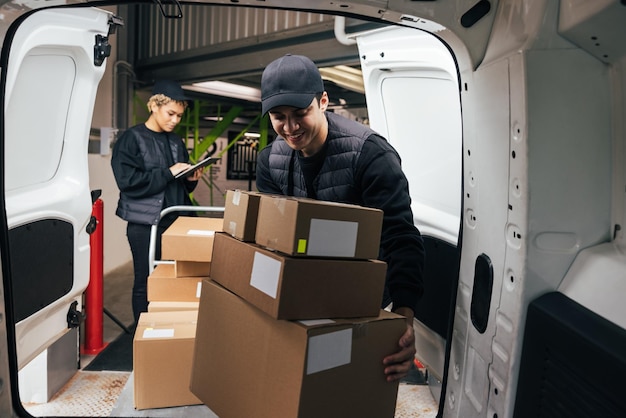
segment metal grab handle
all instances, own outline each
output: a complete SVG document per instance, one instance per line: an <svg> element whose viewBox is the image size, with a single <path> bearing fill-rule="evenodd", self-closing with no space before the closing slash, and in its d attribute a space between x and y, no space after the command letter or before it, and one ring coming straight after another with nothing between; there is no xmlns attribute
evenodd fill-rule
<svg viewBox="0 0 626 418"><path fill-rule="evenodd" d="M218 212L223 213L225 208L224 207L206 206L193 206L179 205L177 206L171 206L162 210L160 214L159 221L166 215L172 212L180 211L213 212ZM152 273L156 264L159 264L155 259L158 222L156 224L151 226L149 248L149 273Z"/></svg>

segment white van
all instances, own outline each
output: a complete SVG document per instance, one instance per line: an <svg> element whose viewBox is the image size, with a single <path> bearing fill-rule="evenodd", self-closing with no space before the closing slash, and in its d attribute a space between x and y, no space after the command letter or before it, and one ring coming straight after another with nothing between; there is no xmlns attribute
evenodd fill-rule
<svg viewBox="0 0 626 418"><path fill-rule="evenodd" d="M622 228L626 221L626 3L622 0L463 0L412 1L348 0L339 2L226 0L196 3L285 8L351 16L396 26L356 35L371 126L389 139L399 152L410 183L415 222L423 234L426 246L425 293L415 318L417 357L429 370L430 383L442 417L626 417L623 377L626 373L626 240ZM0 4L2 114L1 118L0 251L3 285L0 300L0 416L25 416L19 400L18 375L47 349L76 355L82 295L89 281L89 228L92 203L87 160L87 141L96 93L110 49L108 38L121 21L112 13L87 6L100 2L13 0Z"/></svg>

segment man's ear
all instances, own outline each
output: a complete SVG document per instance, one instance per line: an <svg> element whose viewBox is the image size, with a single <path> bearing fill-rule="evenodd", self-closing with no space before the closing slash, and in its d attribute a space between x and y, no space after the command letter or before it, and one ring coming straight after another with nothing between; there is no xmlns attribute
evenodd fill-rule
<svg viewBox="0 0 626 418"><path fill-rule="evenodd" d="M324 91L319 101L319 105L321 110L324 111L326 110L329 104L329 98L326 91Z"/></svg>

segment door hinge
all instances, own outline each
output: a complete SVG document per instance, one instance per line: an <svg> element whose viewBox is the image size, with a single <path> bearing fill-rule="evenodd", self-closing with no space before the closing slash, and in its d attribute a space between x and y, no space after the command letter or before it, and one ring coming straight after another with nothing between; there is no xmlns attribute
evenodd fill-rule
<svg viewBox="0 0 626 418"><path fill-rule="evenodd" d="M109 28L107 36L104 36L99 34L95 36L94 53L94 65L99 67L103 64L105 59L111 55L111 46L109 43L109 36L115 32L118 26L123 26L124 24L123 19L117 16L111 15L108 20Z"/></svg>
<svg viewBox="0 0 626 418"><path fill-rule="evenodd" d="M117 28L117 27L124 26L124 22L123 18L113 15L112 14L109 18L108 22L109 24L109 28L108 35L114 34Z"/></svg>
<svg viewBox="0 0 626 418"><path fill-rule="evenodd" d="M108 41L108 37L98 34L95 36L94 53L94 65L99 67L103 64L105 59L110 56L111 52L111 46Z"/></svg>

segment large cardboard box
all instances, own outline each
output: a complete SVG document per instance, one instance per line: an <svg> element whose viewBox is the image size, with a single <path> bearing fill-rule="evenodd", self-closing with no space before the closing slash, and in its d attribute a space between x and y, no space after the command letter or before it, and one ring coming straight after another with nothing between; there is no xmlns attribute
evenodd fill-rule
<svg viewBox="0 0 626 418"><path fill-rule="evenodd" d="M313 418L330 417L353 418L394 418L398 383L386 382L382 360L385 356L397 351L399 338L407 330L405 317L384 311L377 317L348 320L294 321L275 320L215 282L205 281L200 306L191 380L191 391L221 418Z"/></svg>
<svg viewBox="0 0 626 418"><path fill-rule="evenodd" d="M187 277L175 277L175 268L173 264L158 264L149 276L147 280L147 297L149 302L158 301L181 301L195 302L199 301L200 293L203 279L209 276Z"/></svg>
<svg viewBox="0 0 626 418"><path fill-rule="evenodd" d="M223 218L190 217L180 216L166 230L162 235L161 259L166 260L175 260L188 261L211 262L213 239L216 231L222 231L223 223Z"/></svg>
<svg viewBox="0 0 626 418"><path fill-rule="evenodd" d="M141 314L136 328L133 345L134 399L135 409L141 409L193 405L202 403L190 390L190 380L197 320L198 311L182 311L178 312L145 312Z"/></svg>
<svg viewBox="0 0 626 418"><path fill-rule="evenodd" d="M358 206L303 198L283 197L272 195L263 195L260 200L255 243L294 256L340 257L364 259L378 259L382 226L383 214L382 210Z"/></svg>
<svg viewBox="0 0 626 418"><path fill-rule="evenodd" d="M382 303L387 263L376 260L365 260L322 258L292 257L265 249L255 244L242 242L224 233L218 233L215 238L211 278L273 317L279 319L310 319L319 318L377 316Z"/></svg>
<svg viewBox="0 0 626 418"><path fill-rule="evenodd" d="M256 192L236 190L227 190L225 201L224 222L224 231L238 239L248 242L254 242L255 240L258 212L261 194Z"/></svg>

